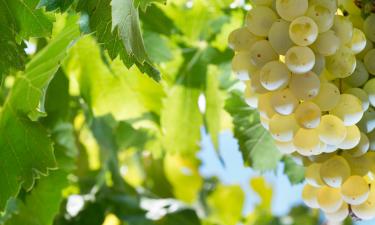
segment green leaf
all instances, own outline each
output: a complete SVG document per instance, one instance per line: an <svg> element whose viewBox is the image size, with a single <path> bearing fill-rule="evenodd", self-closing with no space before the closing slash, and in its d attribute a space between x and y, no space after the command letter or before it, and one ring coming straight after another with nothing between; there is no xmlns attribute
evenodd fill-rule
<svg viewBox="0 0 375 225"><path fill-rule="evenodd" d="M38 7L46 7L46 10L49 11L53 11L58 9L63 12L67 10L71 5L74 1L75 0L40 0Z"/></svg>
<svg viewBox="0 0 375 225"><path fill-rule="evenodd" d="M116 139L120 149L127 149L131 147L133 147L139 150L143 150L143 149L147 142L151 139L153 139L153 136L145 129L136 129L134 128L129 124L125 122L120 122L117 127L116 130Z"/></svg>
<svg viewBox="0 0 375 225"><path fill-rule="evenodd" d="M31 121L29 117L34 118L42 113L43 105L43 98L46 87L58 69L61 62L64 58L67 49L73 40L79 36L79 30L76 24L76 20L72 20L62 32L47 46L35 56L28 64L24 73L17 76L15 83L2 109L0 116L0 150L0 162L4 185L0 185L0 211L4 208L7 200L11 197L16 195L20 189L21 185L29 191L32 187L36 178L47 173L49 168L55 168L56 165L51 141L47 132L39 123Z"/></svg>
<svg viewBox="0 0 375 225"><path fill-rule="evenodd" d="M234 134L238 141L239 145L244 161L255 169L262 171L272 170L276 169L277 165L281 158L281 154L275 146L272 138L268 131L263 128L260 122L258 113L250 108L245 101L240 93L236 92L232 92L226 102L225 108L231 115L233 119L234 130Z"/></svg>
<svg viewBox="0 0 375 225"><path fill-rule="evenodd" d="M168 39L155 32L146 31L144 34L145 46L149 55L153 62L159 63L169 61L173 59L173 56L171 51L169 48L168 43Z"/></svg>
<svg viewBox="0 0 375 225"><path fill-rule="evenodd" d="M82 14L89 17L89 26L92 32L94 32L99 42L104 44L104 46L108 51L110 58L114 59L118 56L120 56L125 65L129 68L135 64L137 65L142 72L146 73L155 80L160 80L160 75L157 69L153 67L145 51L145 50L139 25L138 11L130 0L117 0L113 1L109 0L94 1L80 0L77 6L77 10L82 12Z"/></svg>
<svg viewBox="0 0 375 225"><path fill-rule="evenodd" d="M289 156L285 156L283 157L284 167L284 172L288 177L291 183L294 184L298 184L304 181L305 175L305 169L304 167L299 165Z"/></svg>
<svg viewBox="0 0 375 225"><path fill-rule="evenodd" d="M143 11L146 11L147 7L149 7L151 4L156 3L161 3L166 4L166 0L134 0L134 4L136 7L140 7Z"/></svg>
<svg viewBox="0 0 375 225"><path fill-rule="evenodd" d="M23 224L32 225L51 225L56 214L59 210L61 201L63 200L62 191L68 184L67 176L67 172L60 170L51 172L48 177L44 177L39 181L34 189L26 197L24 201L18 200L18 209L16 213L10 219L6 221L4 225L19 225Z"/></svg>

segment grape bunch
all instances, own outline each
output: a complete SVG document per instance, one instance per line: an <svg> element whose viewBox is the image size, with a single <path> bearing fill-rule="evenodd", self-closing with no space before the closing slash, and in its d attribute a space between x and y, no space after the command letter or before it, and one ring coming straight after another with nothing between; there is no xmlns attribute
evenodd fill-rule
<svg viewBox="0 0 375 225"><path fill-rule="evenodd" d="M262 126L269 131L278 149L284 154L290 154L301 160L306 168L306 184L303 191L303 199L309 207L321 209L331 221L340 222L350 215L354 218L365 220L375 218L375 76L375 47L375 14L366 15L365 19L353 0L253 0L252 8L247 14L245 26L233 31L228 38L229 45L235 52L232 62L232 70L246 85L245 95L247 103L258 110Z"/></svg>

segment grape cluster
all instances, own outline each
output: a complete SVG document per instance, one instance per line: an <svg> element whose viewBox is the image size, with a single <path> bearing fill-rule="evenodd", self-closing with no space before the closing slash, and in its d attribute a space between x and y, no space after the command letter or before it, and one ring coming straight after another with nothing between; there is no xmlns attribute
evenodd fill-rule
<svg viewBox="0 0 375 225"><path fill-rule="evenodd" d="M245 96L248 104L259 111L261 123L271 134L278 149L284 154L290 154L301 159L306 168L306 184L303 191L303 199L310 208L319 208L326 214L328 219L336 222L342 221L349 215L361 219L375 218L375 164L375 137L375 77L375 47L375 13L363 18L360 10L352 0L253 0L252 9L247 13L246 26L233 31L228 38L229 46L236 52L232 61L232 69L239 79L246 84Z"/></svg>

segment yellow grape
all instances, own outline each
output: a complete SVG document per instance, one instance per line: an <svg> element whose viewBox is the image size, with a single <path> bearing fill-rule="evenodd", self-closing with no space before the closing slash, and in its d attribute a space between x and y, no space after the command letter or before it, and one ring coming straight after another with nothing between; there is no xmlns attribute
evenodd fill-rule
<svg viewBox="0 0 375 225"><path fill-rule="evenodd" d="M261 38L256 36L249 31L247 27L243 27L235 30L231 32L228 38L228 43L230 48L237 52L244 51L249 51L252 45L257 41L261 39Z"/></svg>
<svg viewBox="0 0 375 225"><path fill-rule="evenodd" d="M319 205L319 206L324 212L329 213L333 213L339 210L343 203L343 200L340 193L340 189L330 187L326 186L323 186L318 190L317 195L317 201Z"/></svg>
<svg viewBox="0 0 375 225"><path fill-rule="evenodd" d="M273 91L282 89L288 85L291 75L290 71L288 69L285 65L285 64L278 61L273 61L269 62L263 66L260 72L260 81L264 88L270 91Z"/></svg>
<svg viewBox="0 0 375 225"><path fill-rule="evenodd" d="M320 140L329 145L333 145L336 146L343 142L345 139L347 132L344 124L342 120L339 118L333 115L325 115L321 117L321 122L318 128L317 128L319 135Z"/></svg>
<svg viewBox="0 0 375 225"><path fill-rule="evenodd" d="M308 129L310 129L318 127L320 122L321 116L321 111L319 107L314 103L313 102L305 101L298 106L295 112L295 116L298 123L301 127Z"/></svg>
<svg viewBox="0 0 375 225"><path fill-rule="evenodd" d="M350 176L343 184L341 188L341 193L344 201L349 204L352 205L359 205L365 202L368 198L370 191L369 185L363 177L355 175L356 176Z"/></svg>
<svg viewBox="0 0 375 225"><path fill-rule="evenodd" d="M355 96L350 94L342 94L338 103L331 111L330 109L330 113L338 117L343 121L345 126L349 126L354 125L360 121L363 116L363 110L361 101Z"/></svg>
<svg viewBox="0 0 375 225"><path fill-rule="evenodd" d="M308 207L313 208L319 208L319 206L317 198L318 193L319 189L319 188L314 187L308 184L306 184L303 189L302 194L302 198L304 202Z"/></svg>
<svg viewBox="0 0 375 225"><path fill-rule="evenodd" d="M320 176L320 172L321 164L319 163L312 163L306 168L305 173L306 182L312 186L316 187L320 187L324 185L325 185L323 181Z"/></svg>
<svg viewBox="0 0 375 225"><path fill-rule="evenodd" d="M331 187L336 188L340 188L343 182L349 177L351 173L350 166L344 157L336 155L326 161L322 163L320 170L320 175L322 179L325 183Z"/></svg>
<svg viewBox="0 0 375 225"><path fill-rule="evenodd" d="M271 100L271 104L275 111L280 114L283 115L289 115L294 112L298 104L298 100L297 99L290 90L291 89L285 88L287 89L280 90L272 93Z"/></svg>
<svg viewBox="0 0 375 225"><path fill-rule="evenodd" d="M349 209L348 204L344 202L340 208L336 211L332 213L327 213L325 214L328 220L328 221L333 222L341 222L345 220L349 214Z"/></svg>
<svg viewBox="0 0 375 225"><path fill-rule="evenodd" d="M293 143L298 153L304 156L309 156L316 155L321 153L321 142L320 142L318 133L316 129L308 129L300 128L297 132L293 140Z"/></svg>
<svg viewBox="0 0 375 225"><path fill-rule="evenodd" d="M297 99L302 100L308 100L312 99L318 95L319 94L320 86L320 80L318 76L313 72L309 72L304 74L292 74L292 76L290 80L289 87L292 92Z"/></svg>
<svg viewBox="0 0 375 225"><path fill-rule="evenodd" d="M328 111L332 109L336 106L339 101L340 97L340 92L336 85L333 84L329 82L324 82L326 83L321 83L319 94L314 98L311 100L319 106L322 111Z"/></svg>
<svg viewBox="0 0 375 225"><path fill-rule="evenodd" d="M375 190L374 185L375 187L374 181L371 185L371 187L368 199L363 203L359 205L353 205L351 208L354 214L359 218L363 220L369 220L375 218Z"/></svg>
<svg viewBox="0 0 375 225"><path fill-rule="evenodd" d="M341 149L342 149L346 150L351 149L358 145L360 141L361 137L361 133L359 129L356 125L351 125L353 126L349 126L345 127L347 132L346 133L345 139L337 146Z"/></svg>
<svg viewBox="0 0 375 225"><path fill-rule="evenodd" d="M361 132L360 136L360 140L359 144L349 151L347 152L354 157L358 157L363 155L367 153L369 149L370 144L367 135L362 132Z"/></svg>
<svg viewBox="0 0 375 225"><path fill-rule="evenodd" d="M271 118L269 125L269 130L271 134L274 138L275 139L282 142L287 142L292 141L295 134L298 129L298 125L293 114L285 116L276 114Z"/></svg>

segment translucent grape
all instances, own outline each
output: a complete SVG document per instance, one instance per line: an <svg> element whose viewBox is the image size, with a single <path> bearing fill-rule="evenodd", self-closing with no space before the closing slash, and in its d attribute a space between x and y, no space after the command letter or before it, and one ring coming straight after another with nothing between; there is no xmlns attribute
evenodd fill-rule
<svg viewBox="0 0 375 225"><path fill-rule="evenodd" d="M317 200L318 204L323 211L327 213L333 213L339 210L343 203L343 201L340 193L340 189L333 188L326 186L324 186L319 189L317 193Z"/></svg>
<svg viewBox="0 0 375 225"><path fill-rule="evenodd" d="M365 220L369 220L375 218L375 194L374 183L372 183L368 199L363 203L359 205L353 205L351 208L354 214L359 218Z"/></svg>
<svg viewBox="0 0 375 225"><path fill-rule="evenodd" d="M278 56L276 52L273 49L269 41L265 40L261 40L254 43L249 52L250 52L250 60L254 66L260 69L262 67L267 63L271 61L278 60Z"/></svg>
<svg viewBox="0 0 375 225"><path fill-rule="evenodd" d="M300 128L297 132L294 138L293 143L298 153L304 156L309 156L313 155L320 154L321 147L321 143L319 139L318 131L315 129L308 129Z"/></svg>
<svg viewBox="0 0 375 225"><path fill-rule="evenodd" d="M290 23L285 21L285 20L280 19L275 22L272 25L269 32L268 39L271 45L277 53L281 55L285 55L289 48L293 47L293 43L289 36L289 25Z"/></svg>
<svg viewBox="0 0 375 225"><path fill-rule="evenodd" d="M269 130L269 127L270 119L266 118L262 116L260 116L260 122L263 127L267 130Z"/></svg>
<svg viewBox="0 0 375 225"><path fill-rule="evenodd" d="M363 155L366 154L369 149L370 144L367 135L362 132L361 131L360 140L359 144L349 151L347 152L354 157L358 157Z"/></svg>
<svg viewBox="0 0 375 225"><path fill-rule="evenodd" d="M338 145L345 140L346 134L346 129L344 124L342 120L339 118L333 115L325 115L321 117L321 122L318 128L317 127L319 134L320 140L329 145Z"/></svg>
<svg viewBox="0 0 375 225"><path fill-rule="evenodd" d="M246 88L245 89L245 99L247 104L251 107L255 109L258 105L258 102L259 94L255 93L251 87L251 81L245 81Z"/></svg>
<svg viewBox="0 0 375 225"><path fill-rule="evenodd" d="M344 78L350 76L354 71L356 67L356 60L355 56L350 49L346 47L342 47L333 55L327 57L326 60L326 66L328 71L337 78Z"/></svg>
<svg viewBox="0 0 375 225"><path fill-rule="evenodd" d="M316 74L312 72L307 72L309 73L301 74L292 74L291 81L290 79L289 87L292 92L297 99L304 100L308 100L312 99L318 95L319 94L320 86L320 82L319 78Z"/></svg>
<svg viewBox="0 0 375 225"><path fill-rule="evenodd" d="M252 2L253 4L259 6L261 5L266 6L271 6L273 1L271 0L252 0Z"/></svg>
<svg viewBox="0 0 375 225"><path fill-rule="evenodd" d="M289 69L290 70L294 73L300 74L305 73L309 71L314 67L315 63L315 56L313 52L309 47L304 47L296 46L289 49L286 54L285 61L286 64Z"/></svg>
<svg viewBox="0 0 375 225"><path fill-rule="evenodd" d="M268 119L271 119L273 115L277 114L276 113L271 104L271 98L272 94L270 93L267 93L259 95L258 102L258 110L261 116Z"/></svg>
<svg viewBox="0 0 375 225"><path fill-rule="evenodd" d="M369 173L369 168L371 168L372 162L370 158L369 159L368 154L358 157L354 157L349 154L347 153L349 152L344 152L342 155L347 161L349 163L351 170L351 175L356 175L364 177L365 176Z"/></svg>
<svg viewBox="0 0 375 225"><path fill-rule="evenodd" d="M335 14L337 10L337 0L310 0L309 3L311 5L322 5L326 7L330 10L332 14Z"/></svg>
<svg viewBox="0 0 375 225"><path fill-rule="evenodd" d="M349 94L342 94L338 103L331 111L330 109L330 113L337 116L338 117L343 121L345 126L350 126L355 124L359 122L361 119L363 115L362 103L361 102L358 98L353 95Z"/></svg>
<svg viewBox="0 0 375 225"><path fill-rule="evenodd" d="M364 58L364 64L366 68L370 74L375 75L375 49L371 49L373 50L368 51Z"/></svg>
<svg viewBox="0 0 375 225"><path fill-rule="evenodd" d="M344 93L349 94L350 94L356 97L361 101L362 105L362 110L365 111L369 108L370 102L369 104L369 99L368 95L363 89L357 88L349 88L351 89L346 89Z"/></svg>
<svg viewBox="0 0 375 225"><path fill-rule="evenodd" d="M328 185L333 188L340 188L342 184L351 174L350 167L347 161L341 156L335 155L323 163L322 164L320 170L320 175L323 181Z"/></svg>
<svg viewBox="0 0 375 225"><path fill-rule="evenodd" d="M360 122L357 124L362 131L366 133L372 132L375 128L375 112L373 108L371 106L364 114Z"/></svg>
<svg viewBox="0 0 375 225"><path fill-rule="evenodd" d="M353 34L353 26L350 20L347 18L343 16L339 15L335 15L334 19L334 23L332 29L335 33L337 37L341 40L341 44L345 44L350 42L352 38Z"/></svg>
<svg viewBox="0 0 375 225"><path fill-rule="evenodd" d="M368 198L370 191L369 185L368 184L364 178L360 176L350 176L343 184L341 188L341 193L343 198L346 203L353 205L359 205L365 202Z"/></svg>
<svg viewBox="0 0 375 225"><path fill-rule="evenodd" d="M347 126L346 129L346 134L345 139L337 146L340 148L345 150L346 149L351 149L358 145L360 141L361 137L361 133L359 129L356 125L351 125L353 126Z"/></svg>
<svg viewBox="0 0 375 225"><path fill-rule="evenodd" d="M369 50L373 49L374 46L372 42L368 39L367 38L365 49L358 54L356 55L357 59L359 59L363 60L368 51L371 51Z"/></svg>
<svg viewBox="0 0 375 225"><path fill-rule="evenodd" d="M300 46L307 46L315 42L316 39L318 35L318 27L315 22L311 18L306 16L302 16L297 18L293 20L289 27L289 35L292 41L296 44Z"/></svg>
<svg viewBox="0 0 375 225"><path fill-rule="evenodd" d="M252 63L251 62L251 54L248 52L239 52L233 57L232 62L232 70L238 78L239 79L243 81L248 80L249 80L250 75L256 71L256 69Z"/></svg>
<svg viewBox="0 0 375 225"><path fill-rule="evenodd" d="M345 220L349 214L349 208L347 203L346 205L345 201L340 208L336 211L332 213L327 213L325 214L328 220L328 221L333 222L341 222Z"/></svg>
<svg viewBox="0 0 375 225"><path fill-rule="evenodd" d="M321 115L321 111L319 107L314 103L313 102L305 101L298 106L295 112L295 116L297 121L300 126L304 128L309 129L315 128L319 126Z"/></svg>
<svg viewBox="0 0 375 225"><path fill-rule="evenodd" d="M235 51L237 52L242 51L249 51L251 47L255 42L260 40L261 38L256 36L249 31L246 27L243 27L232 31L228 38L229 47Z"/></svg>
<svg viewBox="0 0 375 225"><path fill-rule="evenodd" d="M293 114L291 115L284 116L276 114L271 118L269 125L269 131L273 137L273 138L277 140L277 141L286 142L292 141L294 136L298 129L298 125Z"/></svg>
<svg viewBox="0 0 375 225"><path fill-rule="evenodd" d="M365 34L360 30L356 28L354 28L352 38L348 45L350 49L351 49L354 54L357 54L364 50L366 46L366 42L367 42Z"/></svg>
<svg viewBox="0 0 375 225"><path fill-rule="evenodd" d="M303 189L302 194L302 198L304 202L308 207L313 208L319 208L319 205L317 200L317 196L319 189L308 184L306 184Z"/></svg>
<svg viewBox="0 0 375 225"><path fill-rule="evenodd" d="M263 6L257 6L249 11L246 18L246 24L248 29L254 34L258 36L265 37L267 37L270 29L273 23L277 20L277 16L275 12L271 9L267 7Z"/></svg>
<svg viewBox="0 0 375 225"><path fill-rule="evenodd" d="M365 85L363 89L365 90L369 97L369 99L371 106L375 107L375 80L374 78L367 81L367 83Z"/></svg>
<svg viewBox="0 0 375 225"><path fill-rule="evenodd" d="M319 94L314 98L311 100L319 106L322 111L328 111L332 109L336 106L339 101L340 97L340 93L338 87L333 84L329 82L325 82L327 83L321 83Z"/></svg>
<svg viewBox="0 0 375 225"><path fill-rule="evenodd" d="M293 143L292 141L286 142L275 141L275 145L281 153L286 154L293 154L291 153L295 152L295 148Z"/></svg>
<svg viewBox="0 0 375 225"><path fill-rule="evenodd" d="M317 25L318 27L319 33L325 32L329 30L333 25L334 18L334 14L329 8L322 4L314 4L309 6L308 10L306 15L313 19Z"/></svg>
<svg viewBox="0 0 375 225"><path fill-rule="evenodd" d="M361 60L357 60L356 63L356 67L353 73L348 77L344 78L345 83L346 83L353 87L359 87L364 85L368 79L369 78L369 74L365 66Z"/></svg>
<svg viewBox="0 0 375 225"><path fill-rule="evenodd" d="M331 29L327 31L318 35L316 42L314 44L314 50L315 48L317 52L325 56L329 56L335 54L338 49L339 49L340 45L340 40Z"/></svg>
<svg viewBox="0 0 375 225"><path fill-rule="evenodd" d="M284 89L272 93L271 102L272 107L273 107L276 112L282 115L289 115L294 112L298 104L298 100L297 99L289 89Z"/></svg>
<svg viewBox="0 0 375 225"><path fill-rule="evenodd" d="M375 14L372 14L368 16L364 22L363 28L364 26L364 31L368 39L369 39L373 42L375 42Z"/></svg>
<svg viewBox="0 0 375 225"><path fill-rule="evenodd" d="M323 181L320 176L320 172L321 164L319 163L312 163L306 168L305 172L305 176L306 182L312 186L316 187L320 187L324 185L325 185Z"/></svg>
<svg viewBox="0 0 375 225"><path fill-rule="evenodd" d="M289 82L291 75L291 74L287 67L282 63L278 61L271 61L263 66L260 72L260 80L263 87L270 91L273 91L281 89L287 86Z"/></svg>
<svg viewBox="0 0 375 225"><path fill-rule="evenodd" d="M276 0L276 8L277 12L284 20L291 21L300 16L304 15L306 12L308 8L308 0Z"/></svg>
<svg viewBox="0 0 375 225"><path fill-rule="evenodd" d="M322 74L325 69L325 57L323 55L319 54L315 54L315 64L313 68L312 67L312 72L313 72L318 75L318 76Z"/></svg>

